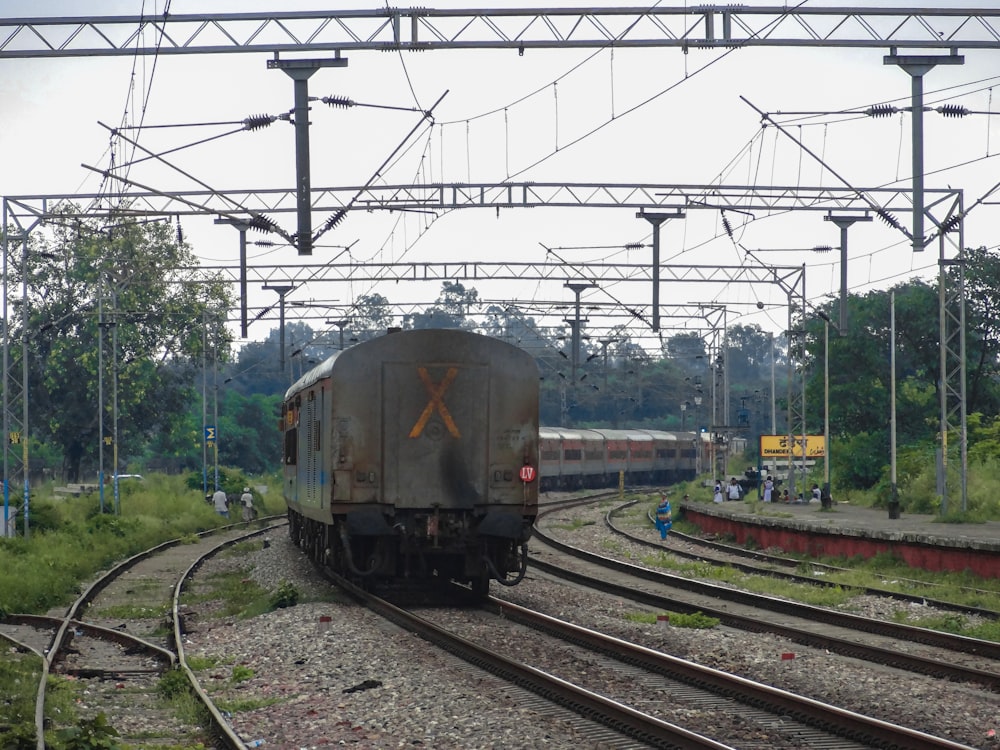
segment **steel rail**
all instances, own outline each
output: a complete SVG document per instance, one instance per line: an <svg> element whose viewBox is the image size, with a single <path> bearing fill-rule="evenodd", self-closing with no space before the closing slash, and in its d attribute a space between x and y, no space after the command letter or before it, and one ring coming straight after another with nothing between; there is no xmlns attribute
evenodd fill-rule
<svg viewBox="0 0 1000 750"><path fill-rule="evenodd" d="M45 750L45 720L44 711L48 678L53 665L69 641L69 633L74 629L85 628L99 637L110 637L109 632L121 636L120 642L134 643L141 648L148 650L152 649L159 657L164 650L142 639L84 622L80 619L81 613L108 585L141 562L165 550L183 543L184 539L176 538L159 544L121 561L92 582L68 608L66 615L60 618L45 618L37 615L21 614L8 615L5 621L19 620L29 625L31 620L41 625L43 619L47 620L45 627L56 627L48 647L43 654L39 684L36 695L35 712L36 750ZM197 533L198 537L204 538L236 527L241 524L231 524ZM252 532L248 536L265 532L274 527L265 527ZM259 519L258 523L266 522L269 518ZM171 665L179 657L170 658Z"/></svg>
<svg viewBox="0 0 1000 750"><path fill-rule="evenodd" d="M931 606L936 608L995 620L1000 618L1000 612L993 610L934 599L926 596L851 584L844 584L807 575L726 560L721 560L670 546L665 549L675 556L707 563L716 566L727 566L748 574L772 577L797 583L823 587L840 586L857 590L865 594ZM783 568L797 568L806 564L814 569L837 573L849 573L851 569L763 553L709 540L705 540L671 529L670 536L692 545L739 557L747 558ZM665 547L652 541L632 534L616 526L612 520L615 515L638 501L633 501L606 513L605 523L609 530L633 543L664 551ZM648 512L647 516L652 524L652 517ZM919 581L912 581L916 584L925 584Z"/></svg>
<svg viewBox="0 0 1000 750"><path fill-rule="evenodd" d="M802 644L926 675L979 684L1000 692L1000 674L967 667L861 643L796 627L763 621L758 618L736 614L725 609L691 605L674 599L606 581L532 558L528 566L581 584L665 610L670 609L687 613L699 612L716 618L726 625L751 632L770 632ZM553 539L537 529L537 521L534 536L555 549L593 564L625 573L630 576L720 600L737 602L745 606L777 612L800 618L889 637L906 642L919 642L943 648L983 655L992 659L1000 659L1000 644L944 634L919 628L878 621L761 595L753 594L651 570L595 554Z"/></svg>
<svg viewBox="0 0 1000 750"><path fill-rule="evenodd" d="M561 705L589 719L603 724L617 731L647 743L650 747L698 750L733 750L729 746L641 712L593 692L578 687L561 679L482 647L365 591L329 570L322 569L321 573L356 599L386 619L468 662L534 693Z"/></svg>
<svg viewBox="0 0 1000 750"><path fill-rule="evenodd" d="M712 668L704 666L566 622L512 603L491 597L487 602L502 616L610 656L621 661L660 673L668 677L779 715L786 715L811 726L853 740L880 747L904 747L910 750L968 750L968 746L841 708Z"/></svg>

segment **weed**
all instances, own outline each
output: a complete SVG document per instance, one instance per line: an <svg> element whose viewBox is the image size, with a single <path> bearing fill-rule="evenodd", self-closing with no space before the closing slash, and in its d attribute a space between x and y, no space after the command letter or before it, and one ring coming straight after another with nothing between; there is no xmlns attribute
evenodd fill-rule
<svg viewBox="0 0 1000 750"><path fill-rule="evenodd" d="M123 604L104 608L94 613L97 616L116 620L120 619L125 620L158 619L163 617L170 613L171 610L170 605L165 604L153 607L127 604Z"/></svg>
<svg viewBox="0 0 1000 750"><path fill-rule="evenodd" d="M201 671L215 667L219 663L217 658L213 657L189 656L186 660L189 668L193 671Z"/></svg>
<svg viewBox="0 0 1000 750"><path fill-rule="evenodd" d="M119 733L115 728L108 723L106 715L102 712L97 714L94 718L80 721L77 725L59 730L55 733L58 742L64 750L121 750L122 746L117 740Z"/></svg>
<svg viewBox="0 0 1000 750"><path fill-rule="evenodd" d="M234 714L241 712L246 712L273 705L279 703L282 699L274 697L268 698L248 698L231 701L217 701L216 704L219 709Z"/></svg>
<svg viewBox="0 0 1000 750"><path fill-rule="evenodd" d="M708 616L699 611L690 614L669 612L665 613L671 626L677 628L710 629L716 627L721 621L717 618ZM626 619L635 622L650 624L656 623L661 615L650 613L633 613L626 615Z"/></svg>
<svg viewBox="0 0 1000 750"><path fill-rule="evenodd" d="M300 592L294 585L287 581L282 580L277 589L272 595L270 600L271 604L274 609L293 607L298 603L300 596Z"/></svg>
<svg viewBox="0 0 1000 750"><path fill-rule="evenodd" d="M255 676L255 672L250 668L243 665L234 665L230 678L230 683L237 684L251 679Z"/></svg>

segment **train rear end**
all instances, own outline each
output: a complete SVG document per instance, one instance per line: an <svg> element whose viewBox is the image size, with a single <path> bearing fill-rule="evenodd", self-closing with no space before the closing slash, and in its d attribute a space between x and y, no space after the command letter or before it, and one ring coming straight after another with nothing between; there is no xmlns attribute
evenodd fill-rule
<svg viewBox="0 0 1000 750"><path fill-rule="evenodd" d="M530 355L501 341L460 331L433 330L394 333L343 352L330 369L327 404L321 420L311 428L320 445L303 444L305 450L320 448L315 460L327 468L315 479L323 485L319 505L301 508L311 534L323 537L303 545L322 549L328 563L353 577L370 580L443 578L470 583L477 591L485 591L491 578L512 586L523 577L531 525L537 512L538 370Z"/></svg>

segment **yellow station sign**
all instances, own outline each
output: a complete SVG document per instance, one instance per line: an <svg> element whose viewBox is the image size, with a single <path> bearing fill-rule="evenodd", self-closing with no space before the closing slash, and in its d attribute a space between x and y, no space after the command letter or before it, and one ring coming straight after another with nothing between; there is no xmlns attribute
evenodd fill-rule
<svg viewBox="0 0 1000 750"><path fill-rule="evenodd" d="M760 435L760 455L763 459L767 457L788 458L790 455L795 458L801 458L803 454L803 436L792 436L791 441L792 446L790 451L789 435ZM823 435L806 435L804 439L806 458L816 458L825 457L826 453L825 439Z"/></svg>

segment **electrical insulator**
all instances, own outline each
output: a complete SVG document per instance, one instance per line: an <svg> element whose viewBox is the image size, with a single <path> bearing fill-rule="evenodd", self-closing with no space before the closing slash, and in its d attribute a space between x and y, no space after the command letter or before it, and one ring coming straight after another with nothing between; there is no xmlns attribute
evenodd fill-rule
<svg viewBox="0 0 1000 750"><path fill-rule="evenodd" d="M883 209L878 209L876 213L887 225L896 229L902 229L897 219Z"/></svg>
<svg viewBox="0 0 1000 750"><path fill-rule="evenodd" d="M278 119L276 116L266 115L261 115L251 116L243 120L243 130L252 131L269 126Z"/></svg>
<svg viewBox="0 0 1000 750"><path fill-rule="evenodd" d="M184 241L182 226L180 222L179 216L178 215L176 226L176 237L178 245L182 245Z"/></svg>
<svg viewBox="0 0 1000 750"><path fill-rule="evenodd" d="M945 117L963 117L969 114L969 110L962 105L950 104L946 104L934 109Z"/></svg>
<svg viewBox="0 0 1000 750"><path fill-rule="evenodd" d="M961 222L963 217L962 214L955 214L943 222L940 228L941 235L955 230Z"/></svg>
<svg viewBox="0 0 1000 750"><path fill-rule="evenodd" d="M623 246L625 250L637 250L643 247L642 243L636 242L631 243L627 243Z"/></svg>
<svg viewBox="0 0 1000 750"><path fill-rule="evenodd" d="M875 105L863 111L865 114L871 117L876 118L888 117L901 111L893 105L884 104L880 105Z"/></svg>
<svg viewBox="0 0 1000 750"><path fill-rule="evenodd" d="M252 229L263 232L272 232L276 231L276 226L275 222L265 216L258 214L254 214L249 223L249 228Z"/></svg>
<svg viewBox="0 0 1000 750"><path fill-rule="evenodd" d="M733 230L731 224L726 216L724 212L722 212L722 221L723 227L727 234L731 240L733 237Z"/></svg>
<svg viewBox="0 0 1000 750"><path fill-rule="evenodd" d="M347 213L345 209L340 209L327 220L324 226L324 231L326 231L334 228L343 221Z"/></svg>
<svg viewBox="0 0 1000 750"><path fill-rule="evenodd" d="M341 107L346 108L355 106L356 102L347 97L328 96L321 99L322 102L333 107Z"/></svg>

